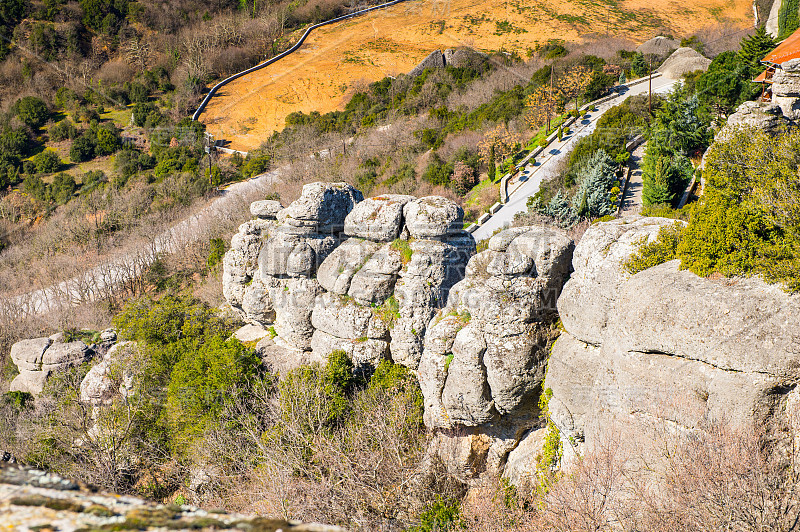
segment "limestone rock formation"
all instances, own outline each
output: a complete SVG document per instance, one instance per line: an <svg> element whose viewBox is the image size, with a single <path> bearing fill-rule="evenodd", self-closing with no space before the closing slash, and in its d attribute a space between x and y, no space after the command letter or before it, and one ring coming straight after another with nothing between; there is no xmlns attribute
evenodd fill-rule
<svg viewBox="0 0 800 532"><path fill-rule="evenodd" d="M408 74L409 77L415 77L420 75L427 69L443 68L445 65L443 53L439 50L435 50L424 59L415 67Z"/></svg>
<svg viewBox="0 0 800 532"><path fill-rule="evenodd" d="M125 397L130 393L132 385L133 369L136 365L136 357L138 353L135 342L126 341L114 345L106 354L102 361L92 367L86 375L80 385L80 400L95 406L109 404L114 397L118 395Z"/></svg>
<svg viewBox="0 0 800 532"><path fill-rule="evenodd" d="M251 203L250 207L250 211L253 216L262 219L276 219L278 212L283 208L279 201L273 200L262 200Z"/></svg>
<svg viewBox="0 0 800 532"><path fill-rule="evenodd" d="M418 372L425 403L425 423L428 428L441 431L443 439L454 430L480 435L485 444L477 458L472 452L471 459L486 462L485 467L496 469L526 430L538 424L538 394L545 371L548 344L552 334L551 326L556 319L556 301L559 292L570 271L573 243L562 231L545 227L510 228L491 237L488 250L477 254L468 262L465 278L451 289L446 307L438 311L428 330ZM455 470L467 471L469 465L459 462L458 455L441 456ZM460 449L465 442L443 444L438 442L439 451Z"/></svg>
<svg viewBox="0 0 800 532"><path fill-rule="evenodd" d="M444 51L444 62L446 66L451 66L456 68L471 67L477 67L488 60L488 56L484 53L467 46L463 46L452 49L448 49Z"/></svg>
<svg viewBox="0 0 800 532"><path fill-rule="evenodd" d="M366 199L357 205L350 213L345 220L344 233L349 236L362 238L380 242L389 242L398 238L402 225L404 205L416 199L412 196L402 195L386 195L379 197Z"/></svg>
<svg viewBox="0 0 800 532"><path fill-rule="evenodd" d="M37 339L22 340L12 345L10 356L20 372L10 384L10 391L17 391L30 393L35 396L40 394L44 388L46 381L52 372L67 369L81 364L91 359L94 354L93 350L82 341L77 341L65 343L61 341L54 342L51 338L35 338Z"/></svg>
<svg viewBox="0 0 800 532"><path fill-rule="evenodd" d="M427 69L440 69L446 66L461 67L476 67L488 60L488 56L482 52L466 46L462 46L454 49L448 49L443 52L436 50L430 54L408 73L408 77L415 77L420 75Z"/></svg>
<svg viewBox="0 0 800 532"><path fill-rule="evenodd" d="M671 79L679 79L689 73L699 70L707 70L712 61L693 49L688 47L680 47L656 70Z"/></svg>
<svg viewBox="0 0 800 532"><path fill-rule="evenodd" d="M775 71L773 78L772 91L774 104L780 108L783 115L792 120L800 119L800 59L794 59L783 63Z"/></svg>
<svg viewBox="0 0 800 532"><path fill-rule="evenodd" d="M574 252L574 271L557 304L566 332L554 343L545 386L553 391L549 406L551 416L561 435L566 459L600 442L611 430L626 434L625 438L646 441L653 430L697 430L704 420L724 420L734 426L745 427L755 423L779 440L787 431L787 397L800 379L800 299L758 279L712 280L681 270L675 260L630 276L618 272L637 238L652 238L653 226L641 219L633 228L625 228L624 220L592 225ZM646 456L646 446L639 450Z"/></svg>
<svg viewBox="0 0 800 532"><path fill-rule="evenodd" d="M754 127L762 130L771 135L774 135L791 126L792 122L787 118L783 114L780 106L775 103L754 102L749 101L741 104L734 113L729 116L725 125L716 136L715 140L722 141L728 139L737 128L749 128Z"/></svg>
<svg viewBox="0 0 800 532"><path fill-rule="evenodd" d="M263 343L262 352L266 365L283 370L312 361L323 361L332 350L342 349L358 364L374 365L388 357L415 369L422 352L423 337L433 313L444 305L449 290L464 275L464 267L475 250L474 238L462 230L463 210L453 202L441 197L415 198L411 196L386 195L364 200L360 192L345 184L312 183L304 187L302 196L270 220L259 218L241 225L224 260L224 293L231 306L247 321L277 334ZM260 203L251 209L254 214L264 212Z"/></svg>
<svg viewBox="0 0 800 532"><path fill-rule="evenodd" d="M632 221L614 221L594 224L584 235L572 258L574 271L570 278L570 282L565 285L558 301L558 311L563 324L570 332L584 342L596 345L600 343L607 324L608 308L616 294L617 288L630 275L623 269L623 264L628 257L635 252L642 240L654 241L662 227L673 224L674 220L662 218L639 218Z"/></svg>
<svg viewBox="0 0 800 532"><path fill-rule="evenodd" d="M155 504L135 497L106 493L100 493L54 474L0 462L0 527L11 530L78 530L133 529L145 531L168 530L179 531L225 529L237 531L281 532L345 532L339 527L219 512L208 512L193 507Z"/></svg>
<svg viewBox="0 0 800 532"><path fill-rule="evenodd" d="M654 55L662 57L665 57L680 47L680 41L662 36L657 36L647 41L646 41L637 47L636 51L646 55Z"/></svg>

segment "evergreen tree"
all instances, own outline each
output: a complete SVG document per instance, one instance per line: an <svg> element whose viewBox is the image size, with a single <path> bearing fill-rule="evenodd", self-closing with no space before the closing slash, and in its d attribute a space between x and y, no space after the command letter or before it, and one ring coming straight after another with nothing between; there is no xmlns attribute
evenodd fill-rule
<svg viewBox="0 0 800 532"><path fill-rule="evenodd" d="M740 42L740 49L737 55L743 62L752 67L757 69L761 69L760 61L777 46L776 42L770 35L766 33L765 26L760 26L753 35L744 37Z"/></svg>
<svg viewBox="0 0 800 532"><path fill-rule="evenodd" d="M638 78L646 76L649 72L649 68L643 54L638 51L634 56L631 63L631 73L634 78Z"/></svg>

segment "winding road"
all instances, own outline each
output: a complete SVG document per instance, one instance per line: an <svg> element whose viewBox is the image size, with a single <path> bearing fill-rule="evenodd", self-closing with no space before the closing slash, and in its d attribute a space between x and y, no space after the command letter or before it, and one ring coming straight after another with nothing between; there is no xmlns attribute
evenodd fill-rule
<svg viewBox="0 0 800 532"><path fill-rule="evenodd" d="M511 226L516 215L527 211L527 200L537 193L542 182L548 180L557 175L561 165L579 139L588 135L595 131L599 119L606 111L624 101L627 97L648 93L648 82L643 82L628 88L626 92L598 105L596 111L589 113L587 118L573 124L571 133L560 141L553 141L534 163L521 170L519 181L509 183L510 196L509 201L495 214L472 233L477 242L489 238L498 230ZM652 79L652 89L654 93L666 93L679 81L662 76Z"/></svg>

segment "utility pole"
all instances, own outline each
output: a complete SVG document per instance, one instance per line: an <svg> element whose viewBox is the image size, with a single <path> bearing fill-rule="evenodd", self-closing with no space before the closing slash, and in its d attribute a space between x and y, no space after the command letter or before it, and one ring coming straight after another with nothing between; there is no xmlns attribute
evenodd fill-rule
<svg viewBox="0 0 800 532"><path fill-rule="evenodd" d="M554 66L554 62L551 66L550 87L548 95L548 105L547 126L547 130L546 134L549 134L550 130L551 120L550 122L551 117L552 95L553 88Z"/></svg>
<svg viewBox="0 0 800 532"><path fill-rule="evenodd" d="M649 113L652 117L653 113L652 108L652 56L649 60L649 82L648 99Z"/></svg>

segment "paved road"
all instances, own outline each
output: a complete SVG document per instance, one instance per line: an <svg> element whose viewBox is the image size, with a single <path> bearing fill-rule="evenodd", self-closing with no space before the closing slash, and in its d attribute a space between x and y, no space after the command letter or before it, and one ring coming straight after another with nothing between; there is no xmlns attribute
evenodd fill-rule
<svg viewBox="0 0 800 532"><path fill-rule="evenodd" d="M629 183L623 198L622 211L622 215L635 215L641 213L642 203L642 196L643 184L641 164L646 144L642 144L634 150L629 163L632 169Z"/></svg>
<svg viewBox="0 0 800 532"><path fill-rule="evenodd" d="M537 193L542 182L549 179L558 173L560 163L567 157L577 141L581 138L592 133L595 129L598 119L609 109L617 105L629 96L648 93L648 83L644 82L629 88L626 93L599 105L596 112L589 113L589 118L573 124L571 134L560 141L555 141L537 158L536 163L523 169L518 188L512 193L508 203L473 233L475 240L479 241L490 237L496 230L511 226L514 216L518 213L527 211L527 199ZM664 93L669 91L677 81L666 77L653 78L653 92L658 93Z"/></svg>
<svg viewBox="0 0 800 532"><path fill-rule="evenodd" d="M27 314L40 315L62 307L103 299L105 295L130 281L131 276L142 274L148 265L162 253L174 251L208 236L205 230L215 219L226 218L236 208L244 208L246 203L271 190L272 185L280 181L281 170L279 169L242 182L234 183L221 191L221 195L197 213L157 235L145 246L110 260L59 284L24 294L8 300L0 300L0 305L12 305Z"/></svg>

